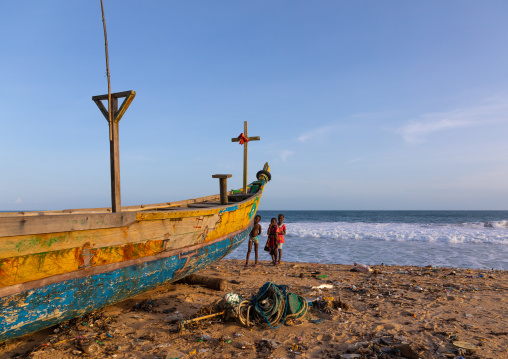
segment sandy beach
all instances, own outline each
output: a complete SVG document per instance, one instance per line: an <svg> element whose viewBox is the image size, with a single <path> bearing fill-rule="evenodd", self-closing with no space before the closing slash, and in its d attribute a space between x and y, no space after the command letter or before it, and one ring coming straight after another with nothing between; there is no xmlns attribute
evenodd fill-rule
<svg viewBox="0 0 508 359"><path fill-rule="evenodd" d="M230 287L225 291L217 291L198 285L170 284L63 324L0 345L0 359L15 358L72 358L83 357L106 358L385 358L508 358L507 303L508 276L507 271L374 265L370 273L351 272L352 265L339 265L287 262L275 267L264 261L254 268L252 261L246 269L242 260L223 260L198 274L225 279ZM316 300L309 310L309 316L274 329L264 326L245 327L234 321L225 321L217 317L186 326L184 331L179 331L179 322L194 315L204 307L211 305L232 291L248 300L268 281L289 286L290 290L309 301ZM345 303L346 307L326 310L319 306L319 297L332 297Z"/></svg>

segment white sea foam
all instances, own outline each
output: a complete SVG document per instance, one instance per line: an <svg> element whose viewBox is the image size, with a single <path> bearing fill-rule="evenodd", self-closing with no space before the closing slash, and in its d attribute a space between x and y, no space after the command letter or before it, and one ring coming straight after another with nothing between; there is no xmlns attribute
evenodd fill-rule
<svg viewBox="0 0 508 359"><path fill-rule="evenodd" d="M487 243L508 245L508 221L490 222L483 224L464 224L460 225L442 224L382 223L367 223L357 222L353 223L343 222L319 222L307 223L303 222L287 224L287 237L294 237L318 238L331 239L360 240L403 241L441 242L456 243ZM267 228L268 224L266 222L263 227Z"/></svg>
<svg viewBox="0 0 508 359"><path fill-rule="evenodd" d="M508 270L508 228L504 220L486 225L482 223L440 224L337 222L307 222L287 223L286 243L283 248L283 260L288 261L328 263L351 263L356 262L370 264L427 265L453 267L491 268ZM246 247L245 243L227 257L240 259L245 258ZM263 248L266 234L260 235L260 247ZM260 259L270 259L261 248ZM265 233L269 223L261 223Z"/></svg>

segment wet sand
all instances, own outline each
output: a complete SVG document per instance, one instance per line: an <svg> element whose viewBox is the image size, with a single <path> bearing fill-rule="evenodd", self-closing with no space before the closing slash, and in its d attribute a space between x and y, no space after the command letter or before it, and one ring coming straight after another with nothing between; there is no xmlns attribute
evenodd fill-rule
<svg viewBox="0 0 508 359"><path fill-rule="evenodd" d="M227 280L231 289L225 291L216 291L197 285L175 284L166 285L77 319L0 345L0 359L15 358L161 358L393 358L397 357L418 358L507 358L508 338L508 275L506 271L419 267L373 266L374 273L351 272L352 265L335 265L304 263L284 263L274 267L264 260L255 268L252 262L247 269L241 260L223 260L198 273ZM195 314L205 306L209 306L221 299L227 292L232 291L248 299L269 281L290 286L290 290L308 300L324 297L333 297L347 304L350 308L325 310L316 305L309 310L310 320L301 320L274 330L265 326L245 327L234 321L225 321L218 317L187 326L184 332L179 331L179 321ZM473 350L460 349L462 341L476 346ZM334 286L327 289L312 289L324 284Z"/></svg>

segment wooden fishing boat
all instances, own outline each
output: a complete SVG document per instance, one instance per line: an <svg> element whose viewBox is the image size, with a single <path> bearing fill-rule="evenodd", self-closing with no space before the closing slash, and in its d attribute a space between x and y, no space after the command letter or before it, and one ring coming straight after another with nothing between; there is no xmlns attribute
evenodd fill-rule
<svg viewBox="0 0 508 359"><path fill-rule="evenodd" d="M0 213L0 343L59 323L152 289L160 285L178 280L221 259L240 245L248 236L265 185L270 179L269 167L266 163L264 167L257 175L257 180L249 184L246 191L226 191L216 195L183 201L141 206L121 207L121 211L113 213L110 208L36 212ZM228 175L216 175L224 185Z"/></svg>

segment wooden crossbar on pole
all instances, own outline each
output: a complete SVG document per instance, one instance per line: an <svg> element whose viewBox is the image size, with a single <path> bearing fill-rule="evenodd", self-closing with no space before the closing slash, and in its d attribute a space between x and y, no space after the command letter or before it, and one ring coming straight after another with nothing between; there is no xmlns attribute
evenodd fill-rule
<svg viewBox="0 0 508 359"><path fill-rule="evenodd" d="M244 130L243 135L248 141L243 142L244 149L243 170L243 193L247 195L247 188L248 168L248 142L253 141L259 141L260 137L259 136L255 136L249 137L248 134L248 122L244 120ZM240 136L237 138L231 138L232 142L240 142Z"/></svg>

